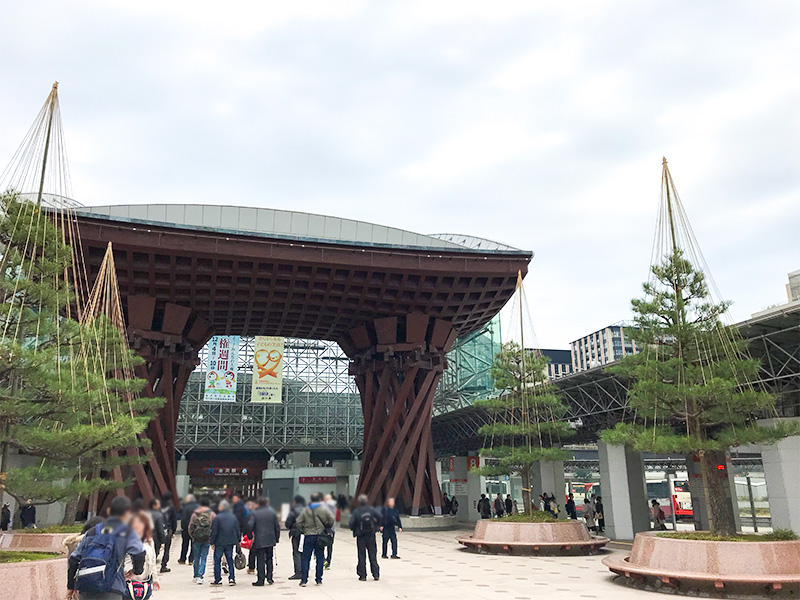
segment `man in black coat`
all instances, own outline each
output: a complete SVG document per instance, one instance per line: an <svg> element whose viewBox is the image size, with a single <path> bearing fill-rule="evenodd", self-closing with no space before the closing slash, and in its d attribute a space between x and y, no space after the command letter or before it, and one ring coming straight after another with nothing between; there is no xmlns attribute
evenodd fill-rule
<svg viewBox="0 0 800 600"><path fill-rule="evenodd" d="M303 511L306 505L305 499L298 494L294 499L290 513L286 520L285 525L290 537L292 544L294 574L287 579L292 580L299 580L303 577L301 573L302 567L302 549L300 546L302 535L297 525L297 519Z"/></svg>
<svg viewBox="0 0 800 600"><path fill-rule="evenodd" d="M149 511L153 525L152 537L156 555L158 555L167 538L165 527L164 519L160 509L160 501L156 498L152 498L149 503Z"/></svg>
<svg viewBox="0 0 800 600"><path fill-rule="evenodd" d="M382 518L382 514L376 509L370 506L366 495L362 494L358 498L358 506L353 512L349 521L349 526L356 540L358 557L357 572L360 581L366 581L366 558L369 557L370 568L373 578L379 580L380 570L377 558L377 549L375 535L379 529Z"/></svg>
<svg viewBox="0 0 800 600"><path fill-rule="evenodd" d="M231 511L229 502L224 500L219 503L217 515L212 521L209 542L214 548L213 558L214 562L214 580L211 585L216 586L222 585L222 572L221 561L224 554L228 568L229 585L235 585L234 550L241 541L241 532L237 518Z"/></svg>
<svg viewBox="0 0 800 600"><path fill-rule="evenodd" d="M477 509L480 514L482 519L487 519L491 518L491 504L490 500L486 496L486 494L481 494L481 498L477 503Z"/></svg>
<svg viewBox="0 0 800 600"><path fill-rule="evenodd" d="M178 563L184 565L187 560L187 551L189 564L193 564L193 549L191 539L189 532L189 524L194 511L200 506L193 494L188 494L182 507L181 516L181 528L182 538L181 551Z"/></svg>
<svg viewBox="0 0 800 600"><path fill-rule="evenodd" d="M276 513L269 505L269 498L261 497L258 501L258 508L252 512L248 520L247 531L253 540L251 552L255 552L257 568L257 581L251 585L256 586L264 586L265 579L268 584L273 585L273 556L274 546L279 542L280 532L280 522Z"/></svg>
<svg viewBox="0 0 800 600"><path fill-rule="evenodd" d="M392 552L391 559L400 559L397 553L397 541L396 528L402 533L402 523L400 519L399 512L395 506L395 499L391 497L387 499L386 504L383 508L382 513L381 529L382 535L382 558L388 558L387 554L389 545L391 542Z"/></svg>
<svg viewBox="0 0 800 600"><path fill-rule="evenodd" d="M36 507L32 504L32 500L28 499L26 504L20 509L20 521L23 529L31 528L35 527L36 517Z"/></svg>
<svg viewBox="0 0 800 600"><path fill-rule="evenodd" d="M509 515L513 514L513 500L511 494L507 494L505 501L505 515Z"/></svg>
<svg viewBox="0 0 800 600"><path fill-rule="evenodd" d="M164 520L166 536L160 571L162 573L167 573L171 570L167 567L169 561L172 539L177 530L178 520L178 514L172 500L172 493L166 492L162 495L161 512Z"/></svg>

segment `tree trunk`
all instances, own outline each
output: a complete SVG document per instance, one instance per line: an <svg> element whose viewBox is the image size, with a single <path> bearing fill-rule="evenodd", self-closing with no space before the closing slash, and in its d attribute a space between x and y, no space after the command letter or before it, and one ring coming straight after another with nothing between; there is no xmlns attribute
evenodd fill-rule
<svg viewBox="0 0 800 600"><path fill-rule="evenodd" d="M69 499L66 504L64 516L62 520L61 525L68 526L74 524L76 520L77 512L80 500L80 496L76 496Z"/></svg>
<svg viewBox="0 0 800 600"><path fill-rule="evenodd" d="M713 452L707 451L699 453L704 489L704 494L709 522L709 528L712 535L727 536L732 536L736 534L736 527L732 501L724 452ZM722 465L724 469L719 469L717 465Z"/></svg>
<svg viewBox="0 0 800 600"><path fill-rule="evenodd" d="M522 469L521 473L522 485L523 490L522 491L523 506L524 514L529 515L531 514L531 479L530 468L529 466Z"/></svg>

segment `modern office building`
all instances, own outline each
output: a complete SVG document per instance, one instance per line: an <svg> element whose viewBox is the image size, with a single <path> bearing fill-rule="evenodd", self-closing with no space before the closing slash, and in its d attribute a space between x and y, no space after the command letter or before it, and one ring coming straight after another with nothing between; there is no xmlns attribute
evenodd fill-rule
<svg viewBox="0 0 800 600"><path fill-rule="evenodd" d="M608 364L615 361L628 354L636 354L638 350L633 339L625 336L625 329L629 324L620 322L606 327L572 342L570 346L572 370L576 372Z"/></svg>
<svg viewBox="0 0 800 600"><path fill-rule="evenodd" d="M569 375L573 372L573 366L570 350L556 349L541 349L540 351L549 361L547 367L547 374L551 379L555 379Z"/></svg>

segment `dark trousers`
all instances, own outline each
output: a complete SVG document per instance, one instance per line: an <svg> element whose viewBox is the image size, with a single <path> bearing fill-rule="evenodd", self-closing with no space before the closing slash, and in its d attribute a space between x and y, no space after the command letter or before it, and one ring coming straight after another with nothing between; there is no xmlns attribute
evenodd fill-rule
<svg viewBox="0 0 800 600"><path fill-rule="evenodd" d="M397 536L393 526L392 525L391 530L385 526L382 535L382 557L386 558L389 543L391 543L392 549L392 556L397 556Z"/></svg>
<svg viewBox="0 0 800 600"><path fill-rule="evenodd" d="M325 556L325 562L329 566L331 565L332 553L333 544L335 539L335 534L332 534L331 541L329 545L327 545L324 552Z"/></svg>
<svg viewBox="0 0 800 600"><path fill-rule="evenodd" d="M255 554L257 569L257 582L263 584L265 580L268 582L272 583L273 579L273 555L274 547L270 546L256 549L250 554Z"/></svg>
<svg viewBox="0 0 800 600"><path fill-rule="evenodd" d="M213 555L214 565L214 582L221 582L222 578L222 567L221 563L223 555L225 556L226 562L228 569L228 575L229 581L234 581L235 579L234 556L234 546L215 546Z"/></svg>
<svg viewBox="0 0 800 600"><path fill-rule="evenodd" d="M369 560L371 573L376 580L379 577L380 571L377 559L377 547L374 533L356 537L358 558L357 571L359 578L365 578L367 574L366 567L367 557Z"/></svg>
<svg viewBox="0 0 800 600"><path fill-rule="evenodd" d="M256 550L251 547L250 551L248 553L248 567L247 567L249 571L254 571L256 568Z"/></svg>
<svg viewBox="0 0 800 600"><path fill-rule="evenodd" d="M301 567L301 583L307 583L309 574L312 555L315 557L316 564L315 581L321 584L324 567L324 549L318 548L316 543L317 539L317 535L305 535L304 540Z"/></svg>
<svg viewBox="0 0 800 600"><path fill-rule="evenodd" d="M301 538L299 535L291 538L293 555L293 560L294 574L300 576L302 571L302 557L303 553L300 547L300 542Z"/></svg>
<svg viewBox="0 0 800 600"><path fill-rule="evenodd" d="M182 538L181 551L179 559L179 562L185 562L187 559L187 551L188 553L188 560L191 564L193 561L193 546L192 541L187 529L182 529Z"/></svg>
<svg viewBox="0 0 800 600"><path fill-rule="evenodd" d="M161 563L161 568L166 569L168 564L171 547L174 532L170 532L163 546L163 553Z"/></svg>

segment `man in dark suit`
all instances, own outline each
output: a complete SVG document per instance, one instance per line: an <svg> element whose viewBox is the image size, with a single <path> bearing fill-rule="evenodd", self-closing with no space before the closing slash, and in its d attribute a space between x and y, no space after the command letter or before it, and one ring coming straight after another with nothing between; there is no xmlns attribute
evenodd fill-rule
<svg viewBox="0 0 800 600"><path fill-rule="evenodd" d="M265 580L268 584L273 585L273 556L274 546L279 542L280 534L280 522L276 513L269 505L269 498L261 497L258 501L258 508L252 512L248 520L247 530L253 541L251 551L255 553L257 569L257 581L251 585L256 586L264 586Z"/></svg>
<svg viewBox="0 0 800 600"><path fill-rule="evenodd" d="M188 493L182 506L181 517L181 526L182 540L180 556L178 562L180 564L186 564L187 556L187 552L189 564L193 564L193 551L191 537L188 530L190 521L193 514L199 505L194 495Z"/></svg>
<svg viewBox="0 0 800 600"><path fill-rule="evenodd" d="M230 510L230 504L224 499L218 506L218 513L211 523L210 544L214 546L214 580L211 585L216 586L222 585L222 573L221 564L222 556L225 556L228 569L229 585L235 585L235 573L233 553L236 546L240 543L241 533L237 519Z"/></svg>

